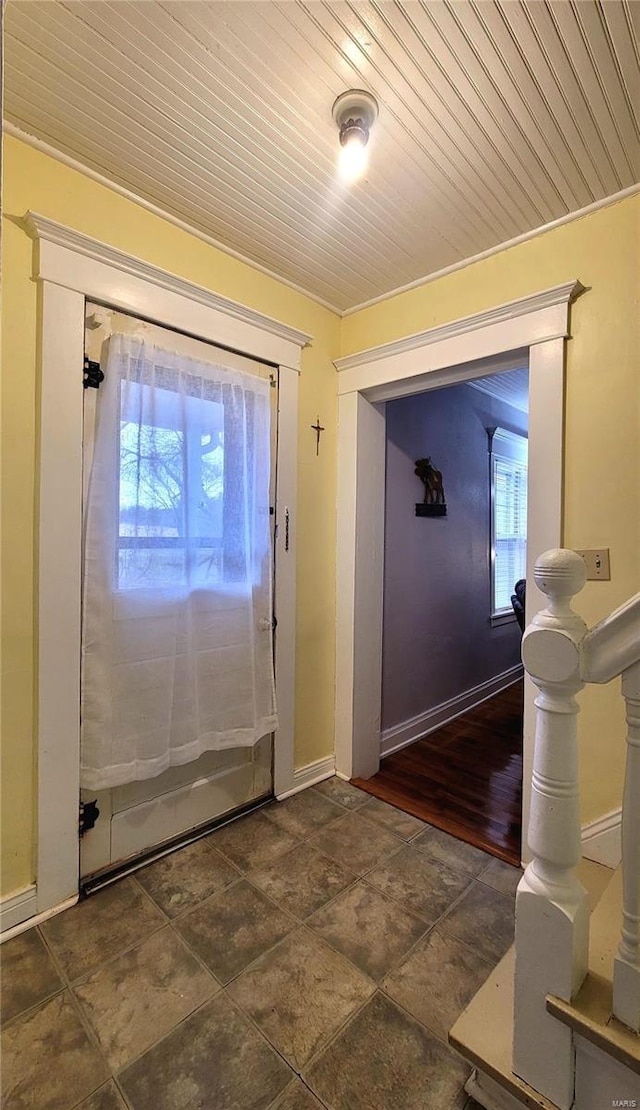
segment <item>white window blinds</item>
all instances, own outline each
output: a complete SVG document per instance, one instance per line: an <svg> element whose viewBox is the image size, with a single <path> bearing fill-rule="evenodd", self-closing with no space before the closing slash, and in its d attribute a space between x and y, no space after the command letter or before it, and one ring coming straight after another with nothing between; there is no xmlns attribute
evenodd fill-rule
<svg viewBox="0 0 640 1110"><path fill-rule="evenodd" d="M492 530L491 558L492 574L492 616L512 611L511 600L516 581L526 576L527 473L527 442L525 438L496 428L491 436L491 508Z"/></svg>

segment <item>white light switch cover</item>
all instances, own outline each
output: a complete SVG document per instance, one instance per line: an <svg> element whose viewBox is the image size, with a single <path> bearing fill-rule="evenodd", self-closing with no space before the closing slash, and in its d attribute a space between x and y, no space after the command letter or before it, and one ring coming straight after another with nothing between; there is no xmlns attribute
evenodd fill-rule
<svg viewBox="0 0 640 1110"><path fill-rule="evenodd" d="M587 580L610 580L610 572L609 549L583 549L576 552L584 559L587 570Z"/></svg>

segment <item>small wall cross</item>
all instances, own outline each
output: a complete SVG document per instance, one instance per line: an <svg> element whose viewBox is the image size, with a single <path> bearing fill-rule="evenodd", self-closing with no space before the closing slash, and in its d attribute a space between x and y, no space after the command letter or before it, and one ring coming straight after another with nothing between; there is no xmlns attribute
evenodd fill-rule
<svg viewBox="0 0 640 1110"><path fill-rule="evenodd" d="M319 448L320 436L321 432L325 430L325 428L319 424L319 416L317 416L316 424L310 426L316 433L317 442L316 445L316 454L319 455Z"/></svg>

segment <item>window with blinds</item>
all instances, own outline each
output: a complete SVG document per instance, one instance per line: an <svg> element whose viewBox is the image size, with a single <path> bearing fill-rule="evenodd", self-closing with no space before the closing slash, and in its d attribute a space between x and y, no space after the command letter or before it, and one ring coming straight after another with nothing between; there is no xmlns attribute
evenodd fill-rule
<svg viewBox="0 0 640 1110"><path fill-rule="evenodd" d="M492 617L512 613L511 596L514 591L515 583L526 575L527 472L527 439L498 428L490 430L491 470L491 573Z"/></svg>

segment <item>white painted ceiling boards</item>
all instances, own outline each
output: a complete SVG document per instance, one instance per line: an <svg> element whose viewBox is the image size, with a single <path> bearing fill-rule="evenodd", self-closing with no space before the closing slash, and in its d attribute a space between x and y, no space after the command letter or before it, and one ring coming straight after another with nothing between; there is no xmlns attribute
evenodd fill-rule
<svg viewBox="0 0 640 1110"><path fill-rule="evenodd" d="M529 388L529 378L528 367L524 366L484 377L469 382L468 386L485 393L511 406L521 412L528 412Z"/></svg>
<svg viewBox="0 0 640 1110"><path fill-rule="evenodd" d="M478 254L634 185L640 178L640 3L635 0L440 0L436 2L223 0L132 0L8 0L5 24L5 116L17 127L341 311ZM360 182L347 188L336 180L337 134L330 110L336 96L350 87L368 88L378 99L381 113L372 133L368 173Z"/></svg>

